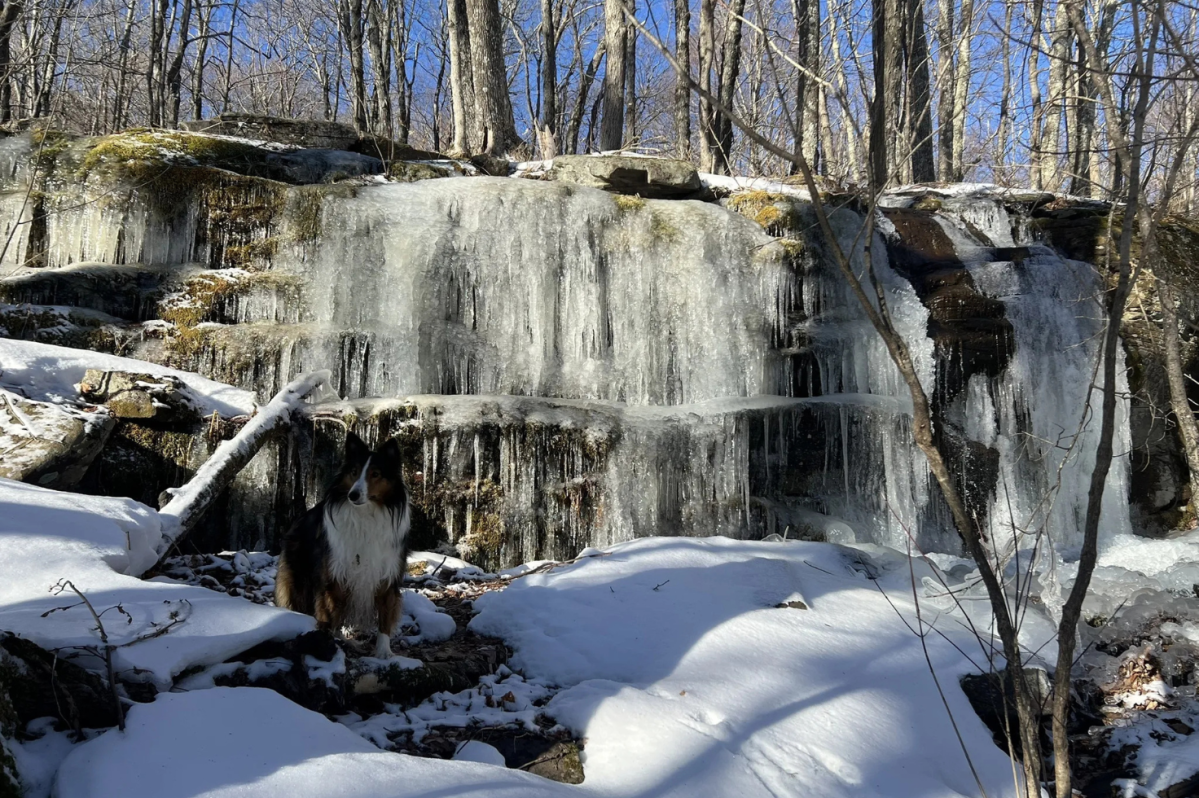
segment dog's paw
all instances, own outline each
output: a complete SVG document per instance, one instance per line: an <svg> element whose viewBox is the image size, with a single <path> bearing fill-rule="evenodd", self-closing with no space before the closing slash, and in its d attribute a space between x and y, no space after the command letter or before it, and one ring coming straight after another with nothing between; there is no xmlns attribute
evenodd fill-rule
<svg viewBox="0 0 1199 798"><path fill-rule="evenodd" d="M374 657L380 659L392 659L395 655L391 649L390 639L389 635L380 633L377 637L375 646Z"/></svg>

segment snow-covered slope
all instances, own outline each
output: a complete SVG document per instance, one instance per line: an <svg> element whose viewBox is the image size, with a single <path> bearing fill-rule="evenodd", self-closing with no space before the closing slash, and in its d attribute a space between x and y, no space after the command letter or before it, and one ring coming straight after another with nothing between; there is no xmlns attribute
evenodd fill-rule
<svg viewBox="0 0 1199 798"><path fill-rule="evenodd" d="M860 552L830 544L651 538L620 545L569 566L519 579L506 590L480 599L475 631L504 636L517 651L513 664L530 676L564 686L545 710L584 737L585 782L577 787L556 784L513 770L471 762L431 760L375 751L359 737L272 694L248 688L161 695L154 704L132 708L128 733L110 731L76 749L59 772L58 798L93 796L414 796L552 795L651 796L954 796L979 793L915 636L904 623L915 623L907 569L874 583L861 574ZM967 658L943 638L929 637L929 652L970 756L989 796L1013 795L1012 769L957 686L957 676L971 669ZM950 618L942 618L939 627L964 650L975 645Z"/></svg>
<svg viewBox="0 0 1199 798"><path fill-rule="evenodd" d="M313 628L310 617L256 604L204 589L155 580L144 581L135 577L156 561L153 546L160 538L159 515L153 510L132 500L56 492L0 478L0 629L17 633L49 649L61 649L64 656L80 654L79 646L96 646L101 642L88 608L79 605L42 616L53 609L80 604L71 591L56 595L52 590L59 580L70 580L102 615L118 671L132 670L165 689L176 675L192 665L217 663L264 640L289 638ZM170 631L155 637L147 637L175 621Z"/></svg>

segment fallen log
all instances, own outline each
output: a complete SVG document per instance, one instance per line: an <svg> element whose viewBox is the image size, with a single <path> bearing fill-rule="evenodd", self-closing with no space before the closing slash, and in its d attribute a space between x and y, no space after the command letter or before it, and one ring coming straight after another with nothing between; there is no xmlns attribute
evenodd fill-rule
<svg viewBox="0 0 1199 798"><path fill-rule="evenodd" d="M306 397L331 379L331 371L323 370L303 375L286 386L267 404L258 408L257 412L233 438L220 444L212 455L196 472L192 479L182 486L168 491L170 498L160 507L161 538L154 548L159 560L188 533L211 504L274 434L291 426L293 413L302 406Z"/></svg>

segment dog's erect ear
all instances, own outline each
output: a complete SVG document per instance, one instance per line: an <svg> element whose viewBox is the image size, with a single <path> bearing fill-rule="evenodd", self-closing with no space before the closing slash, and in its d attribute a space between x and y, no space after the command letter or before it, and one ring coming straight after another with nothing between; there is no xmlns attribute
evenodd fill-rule
<svg viewBox="0 0 1199 798"><path fill-rule="evenodd" d="M399 466L401 457L398 441L395 437L388 439L373 455L380 461L389 465Z"/></svg>
<svg viewBox="0 0 1199 798"><path fill-rule="evenodd" d="M346 463L365 463L371 454L369 447L362 439L350 430L347 434L345 445L345 459Z"/></svg>

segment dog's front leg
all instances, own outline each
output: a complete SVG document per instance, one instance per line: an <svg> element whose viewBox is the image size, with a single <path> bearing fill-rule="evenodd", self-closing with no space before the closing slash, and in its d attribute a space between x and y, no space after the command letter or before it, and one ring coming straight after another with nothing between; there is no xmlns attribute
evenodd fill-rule
<svg viewBox="0 0 1199 798"><path fill-rule="evenodd" d="M378 622L378 631L375 650L375 657L385 659L394 656L391 649L390 636L395 629L401 616L402 606L402 598L398 582L389 582L380 587L376 594L375 600Z"/></svg>

